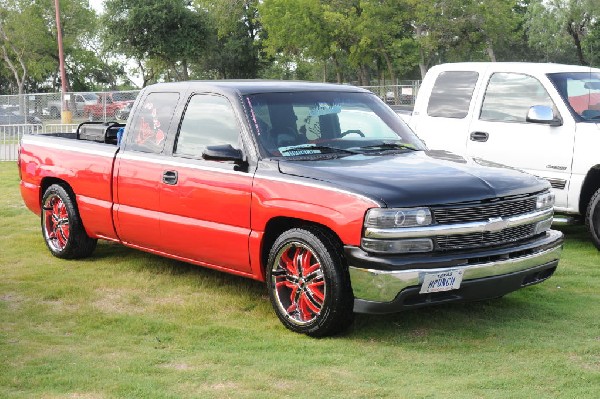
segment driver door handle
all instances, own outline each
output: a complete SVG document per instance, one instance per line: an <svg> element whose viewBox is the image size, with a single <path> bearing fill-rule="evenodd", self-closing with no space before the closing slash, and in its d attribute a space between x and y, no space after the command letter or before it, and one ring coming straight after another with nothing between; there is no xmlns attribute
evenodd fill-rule
<svg viewBox="0 0 600 399"><path fill-rule="evenodd" d="M163 174L162 179L163 183L170 185L176 185L178 181L178 175L177 171L164 171Z"/></svg>
<svg viewBox="0 0 600 399"><path fill-rule="evenodd" d="M489 138L489 134L485 132L481 132L475 131L470 134L470 140L473 141L482 142L486 142Z"/></svg>

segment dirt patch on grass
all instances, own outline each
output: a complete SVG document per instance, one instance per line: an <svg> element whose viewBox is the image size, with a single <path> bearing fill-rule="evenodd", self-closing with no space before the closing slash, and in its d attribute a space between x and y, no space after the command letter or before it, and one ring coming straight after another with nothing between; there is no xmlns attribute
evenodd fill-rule
<svg viewBox="0 0 600 399"><path fill-rule="evenodd" d="M21 304L25 301L25 298L15 293L8 293L0 295L0 302L1 302L5 303L9 310L14 311L15 311L20 308Z"/></svg>

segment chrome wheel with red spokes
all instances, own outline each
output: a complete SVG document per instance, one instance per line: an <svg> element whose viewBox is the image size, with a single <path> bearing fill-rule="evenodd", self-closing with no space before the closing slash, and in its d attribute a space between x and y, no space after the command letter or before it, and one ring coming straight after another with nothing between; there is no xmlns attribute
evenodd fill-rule
<svg viewBox="0 0 600 399"><path fill-rule="evenodd" d="M97 245L97 240L89 237L86 232L81 221L73 196L60 184L54 184L46 189L43 196L41 206L41 225L44 238L48 248L54 256L61 258L69 259L82 258L91 255Z"/></svg>
<svg viewBox="0 0 600 399"><path fill-rule="evenodd" d="M325 280L319 259L310 248L299 242L292 242L285 245L278 253L271 272L271 282L275 288L277 304L291 322L301 325L310 323L320 314L325 299L326 289Z"/></svg>
<svg viewBox="0 0 600 399"><path fill-rule="evenodd" d="M47 243L51 250L60 252L64 250L67 245L70 233L70 225L68 213L65 205L61 198L56 194L49 195L51 196L46 197L42 208L42 222L44 234Z"/></svg>
<svg viewBox="0 0 600 399"><path fill-rule="evenodd" d="M272 305L281 322L290 330L316 337L335 334L347 328L353 321L353 298L348 271L342 257L343 247L338 238L329 231L318 226L307 226L302 228L293 228L282 233L275 241L270 249L267 267L267 284Z"/></svg>

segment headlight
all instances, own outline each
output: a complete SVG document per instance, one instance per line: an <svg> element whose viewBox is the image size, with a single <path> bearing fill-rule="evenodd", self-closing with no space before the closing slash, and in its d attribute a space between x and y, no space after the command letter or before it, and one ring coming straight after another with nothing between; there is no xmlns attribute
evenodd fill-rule
<svg viewBox="0 0 600 399"><path fill-rule="evenodd" d="M365 227L386 228L393 228L416 227L430 225L432 222L431 211L427 208L375 208L368 211L365 218Z"/></svg>
<svg viewBox="0 0 600 399"><path fill-rule="evenodd" d="M361 240L361 245L363 249L369 252L392 254L432 252L434 248L432 238L383 239L373 238L369 238L369 232L373 230L384 229L396 229L401 230L407 228L424 227L432 224L432 220L431 211L427 208L373 208L368 211L365 217L364 228L365 226L365 237Z"/></svg>
<svg viewBox="0 0 600 399"><path fill-rule="evenodd" d="M537 196L536 201L536 209L545 209L553 207L555 202L555 196L554 194L550 192L546 192Z"/></svg>

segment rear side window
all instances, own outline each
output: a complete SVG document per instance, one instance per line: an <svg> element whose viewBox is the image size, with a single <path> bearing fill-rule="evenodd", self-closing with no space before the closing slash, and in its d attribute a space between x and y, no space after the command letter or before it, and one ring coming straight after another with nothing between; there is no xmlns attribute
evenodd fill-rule
<svg viewBox="0 0 600 399"><path fill-rule="evenodd" d="M136 111L136 115L133 122L131 131L127 139L127 149L130 150L151 153L161 153L164 147L167 133L179 99L179 93L150 93Z"/></svg>
<svg viewBox="0 0 600 399"><path fill-rule="evenodd" d="M471 71L450 71L443 72L437 77L428 103L427 114L433 117L440 117L461 119L467 116L474 89L478 79L478 73Z"/></svg>
<svg viewBox="0 0 600 399"><path fill-rule="evenodd" d="M187 106L181 125L180 130L175 149L175 154L188 157L198 158L202 158L202 153L207 146L216 145L224 145L229 144L236 148L240 148L239 141L240 129L233 108L227 99L223 97L214 95L194 95L190 100Z"/></svg>

